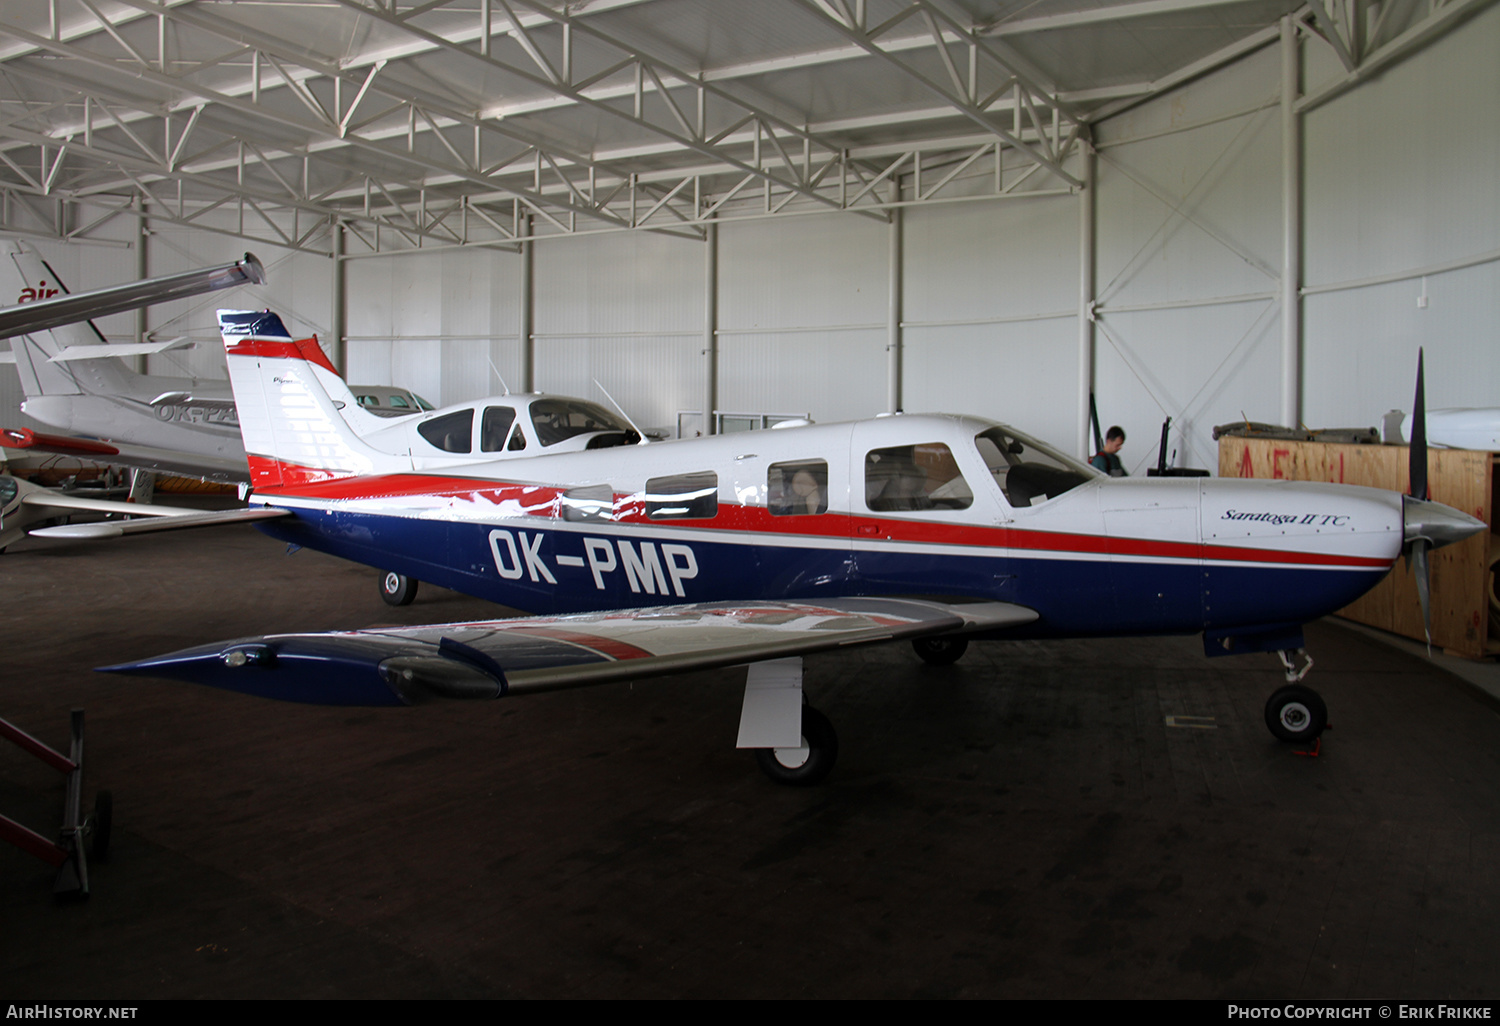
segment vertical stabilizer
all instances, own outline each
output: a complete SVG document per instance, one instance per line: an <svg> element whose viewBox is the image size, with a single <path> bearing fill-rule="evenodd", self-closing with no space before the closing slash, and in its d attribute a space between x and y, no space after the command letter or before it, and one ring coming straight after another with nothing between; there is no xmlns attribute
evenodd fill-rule
<svg viewBox="0 0 1500 1026"><path fill-rule="evenodd" d="M314 338L293 339L278 316L268 311L248 312L219 310L218 317L254 490L267 491L337 478L406 469L388 455L365 445L360 432L379 425L378 419L363 411Z"/></svg>
<svg viewBox="0 0 1500 1026"><path fill-rule="evenodd" d="M54 362L52 358L67 348L102 344L105 340L91 321L84 321L9 339L24 393L29 399L45 395L118 394L127 391L129 382L140 377L120 359L111 357L85 361ZM6 245L4 260L0 258L0 305L23 304L51 299L70 292L38 253L18 240Z"/></svg>

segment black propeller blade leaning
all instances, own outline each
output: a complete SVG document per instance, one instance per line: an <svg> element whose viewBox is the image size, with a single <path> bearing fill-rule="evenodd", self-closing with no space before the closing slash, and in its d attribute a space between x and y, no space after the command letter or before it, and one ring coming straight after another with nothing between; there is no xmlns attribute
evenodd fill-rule
<svg viewBox="0 0 1500 1026"><path fill-rule="evenodd" d="M1428 484L1428 462L1425 423L1425 393L1423 367L1423 350L1419 347L1419 358L1410 442L1409 493L1412 497L1424 500L1430 500L1430 490Z"/></svg>
<svg viewBox="0 0 1500 1026"><path fill-rule="evenodd" d="M1423 367L1423 351L1420 346L1409 453L1409 496L1425 501L1430 499L1425 421L1425 391ZM1410 545L1409 556L1414 565L1417 590L1424 623L1424 629L1430 657L1431 643L1431 610L1430 543L1425 539L1416 539Z"/></svg>

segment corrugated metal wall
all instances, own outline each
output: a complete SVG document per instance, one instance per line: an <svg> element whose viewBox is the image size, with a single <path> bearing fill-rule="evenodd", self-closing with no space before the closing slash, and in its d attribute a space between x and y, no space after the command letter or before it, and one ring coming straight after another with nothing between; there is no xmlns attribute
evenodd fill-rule
<svg viewBox="0 0 1500 1026"><path fill-rule="evenodd" d="M704 250L696 240L651 233L624 233L590 238L560 239L535 244L535 382L538 390L586 397L610 406L595 381L643 428L674 426L677 410L699 406L703 380Z"/></svg>
<svg viewBox="0 0 1500 1026"><path fill-rule="evenodd" d="M1305 409L1310 424L1375 424L1388 408L1411 409L1418 346L1425 346L1428 408L1500 405L1500 249L1500 9L1491 7L1423 52L1307 116L1305 136L1307 242L1303 280L1312 292L1305 301ZM1377 276L1407 274L1488 255L1490 260L1471 266L1359 287L1348 284Z"/></svg>
<svg viewBox="0 0 1500 1026"><path fill-rule="evenodd" d="M1079 200L1067 195L907 209L905 216L903 407L908 410L970 413L1006 422L1069 447L1073 438L1079 368L1076 319L1079 264Z"/></svg>
<svg viewBox="0 0 1500 1026"><path fill-rule="evenodd" d="M866 217L819 216L726 224L719 229L719 409L729 411L811 414L815 420L831 421L872 416L886 409L886 328L888 301L888 225Z"/></svg>

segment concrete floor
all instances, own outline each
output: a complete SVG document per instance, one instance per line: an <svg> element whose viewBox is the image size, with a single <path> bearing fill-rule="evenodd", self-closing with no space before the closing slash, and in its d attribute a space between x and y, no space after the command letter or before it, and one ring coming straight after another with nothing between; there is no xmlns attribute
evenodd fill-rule
<svg viewBox="0 0 1500 1026"><path fill-rule="evenodd" d="M1266 732L1261 707L1281 678L1271 656L1204 659L1197 639L980 644L952 669L926 668L902 645L810 659L808 693L840 731L841 761L826 785L806 791L773 786L734 745L741 674L725 672L473 705L443 704L403 710L340 710L285 705L184 685L95 675L89 667L243 634L496 616L496 607L431 588L403 611L378 601L374 571L283 547L251 530L222 529L93 545L27 540L0 558L0 619L6 640L0 716L61 747L71 707L87 709L87 794L109 787L116 801L113 858L96 867L90 901L55 903L49 868L7 847L0 852L0 993L13 1000L275 997L844 997L1496 998L1500 993L1494 926L1500 903L1500 722L1490 701L1434 664L1331 622L1310 627L1313 675L1335 725L1319 759L1294 756ZM0 811L51 832L62 806L62 778L0 744ZM1213 730L1168 726L1172 716L1212 717Z"/></svg>

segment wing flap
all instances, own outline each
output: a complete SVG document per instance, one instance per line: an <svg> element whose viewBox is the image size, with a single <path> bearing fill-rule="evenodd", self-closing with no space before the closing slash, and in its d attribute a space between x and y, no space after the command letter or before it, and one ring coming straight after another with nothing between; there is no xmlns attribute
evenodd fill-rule
<svg viewBox="0 0 1500 1026"><path fill-rule="evenodd" d="M968 629L995 629L1036 620L1035 611L1004 603L953 604L901 599L853 598L819 603L775 602L715 603L356 632L267 636L199 647L141 661L100 668L105 672L180 679L278 699L333 705L397 705L433 698L477 698L579 687L807 654L842 647Z"/></svg>

